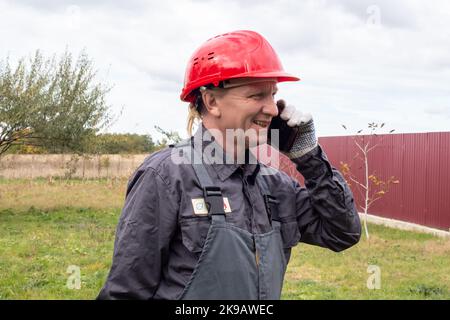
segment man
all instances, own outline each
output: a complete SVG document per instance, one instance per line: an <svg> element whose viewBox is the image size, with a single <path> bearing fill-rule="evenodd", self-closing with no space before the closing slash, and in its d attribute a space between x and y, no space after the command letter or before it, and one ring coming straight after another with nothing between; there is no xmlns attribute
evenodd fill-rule
<svg viewBox="0 0 450 320"><path fill-rule="evenodd" d="M191 131L195 119L201 120L198 130L192 138L178 145L153 154L146 159L130 180L125 204L117 229L112 267L105 285L99 295L99 299L280 299L283 280L292 247L301 242L317 245L339 252L359 242L361 227L351 192L340 173L330 165L315 136L313 118L282 102L275 103L278 82L300 80L284 72L280 60L265 38L253 31L237 31L214 37L202 45L194 54L188 64L181 99L190 103L188 127ZM252 146L265 144L269 128L279 135L281 151L287 154L305 178L306 188L282 172L270 170L254 159L250 150ZM276 135L271 134L269 142L274 144Z"/></svg>

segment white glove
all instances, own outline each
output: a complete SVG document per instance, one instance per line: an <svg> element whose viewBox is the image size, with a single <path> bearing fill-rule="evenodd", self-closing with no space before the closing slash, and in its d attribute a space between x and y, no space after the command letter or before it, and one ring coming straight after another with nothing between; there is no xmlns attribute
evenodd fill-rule
<svg viewBox="0 0 450 320"><path fill-rule="evenodd" d="M285 100L280 100L276 103L280 114L273 118L269 128L269 135L268 140L271 145L272 143L272 130L279 130L279 140L274 144L278 149L292 159L300 157L313 149L317 146L317 141L312 117L310 113L303 113L291 105L286 105Z"/></svg>
<svg viewBox="0 0 450 320"><path fill-rule="evenodd" d="M282 120L286 121L288 126L296 129L292 133L296 135L293 137L293 143L290 149L287 153L287 156L292 159L300 157L312 150L319 144L315 135L315 129L311 113L304 113L297 109L292 105L287 105L281 112L279 116Z"/></svg>
<svg viewBox="0 0 450 320"><path fill-rule="evenodd" d="M280 114L281 119L287 121L287 125L291 127L299 126L305 124L310 121L312 121L312 115L309 113L303 113L297 109L292 105L287 105L284 109Z"/></svg>

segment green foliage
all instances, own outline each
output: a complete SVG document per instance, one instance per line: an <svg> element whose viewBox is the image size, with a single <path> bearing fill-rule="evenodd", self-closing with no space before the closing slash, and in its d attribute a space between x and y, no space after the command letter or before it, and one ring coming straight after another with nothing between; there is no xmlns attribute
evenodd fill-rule
<svg viewBox="0 0 450 320"><path fill-rule="evenodd" d="M100 134L91 139L90 147L86 149L89 153L104 154L127 154L150 153L155 151L156 147L150 135L126 134Z"/></svg>
<svg viewBox="0 0 450 320"><path fill-rule="evenodd" d="M47 149L43 146L39 146L28 144L13 144L6 152L6 154L44 154L48 153Z"/></svg>
<svg viewBox="0 0 450 320"><path fill-rule="evenodd" d="M107 133L90 136L85 141L85 145L82 147L83 153L92 154L130 154L151 153L165 146L167 141L163 141L162 144L156 145L150 135L143 135L127 133L123 134L115 133ZM46 148L46 146L18 145L13 145L8 151L9 154L39 154L58 153L52 148ZM76 152L80 149L76 150L63 150L66 152Z"/></svg>
<svg viewBox="0 0 450 320"><path fill-rule="evenodd" d="M158 126L155 126L155 128L159 133L163 135L162 141L158 141L158 149L161 149L165 147L170 144L175 144L181 141L182 140L178 132L174 131L169 131L165 130Z"/></svg>
<svg viewBox="0 0 450 320"><path fill-rule="evenodd" d="M32 60L28 62L23 58L18 63L14 70L8 60L4 63L0 63L0 155L4 153L14 145L29 145L43 147L50 153L58 153L70 151L83 152L88 140L101 129L106 127L110 122L109 106L105 103L105 95L109 92L110 88L100 83L95 82L95 72L92 67L92 63L84 51L75 61L70 53L66 52L58 60L54 57L50 59L45 58L37 50Z"/></svg>

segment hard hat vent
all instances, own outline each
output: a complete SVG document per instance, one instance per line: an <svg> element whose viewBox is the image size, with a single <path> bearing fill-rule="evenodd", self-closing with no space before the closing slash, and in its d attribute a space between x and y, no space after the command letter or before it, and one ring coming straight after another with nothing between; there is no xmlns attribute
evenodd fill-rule
<svg viewBox="0 0 450 320"><path fill-rule="evenodd" d="M199 57L195 57L193 60L193 65L197 65L201 59L202 62L203 61L206 59L206 60L210 60L214 59L215 56L214 55L215 52L209 52L205 58L205 56Z"/></svg>

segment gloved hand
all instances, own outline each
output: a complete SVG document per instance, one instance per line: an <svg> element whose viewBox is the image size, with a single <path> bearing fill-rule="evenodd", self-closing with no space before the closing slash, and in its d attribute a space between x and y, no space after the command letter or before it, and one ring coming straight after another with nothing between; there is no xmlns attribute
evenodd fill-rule
<svg viewBox="0 0 450 320"><path fill-rule="evenodd" d="M301 112L291 105L287 105L283 99L276 102L279 112L277 117L273 118L269 127L268 138L268 143L272 144L271 129L279 129L279 150L287 155L291 159L300 157L313 149L317 146L317 139L315 135L314 123L311 114Z"/></svg>

